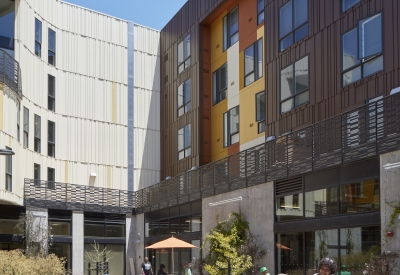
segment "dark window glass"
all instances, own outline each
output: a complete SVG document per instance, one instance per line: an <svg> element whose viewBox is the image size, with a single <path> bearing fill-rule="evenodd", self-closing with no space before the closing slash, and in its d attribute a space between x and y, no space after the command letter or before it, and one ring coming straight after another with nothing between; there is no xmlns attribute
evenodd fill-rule
<svg viewBox="0 0 400 275"><path fill-rule="evenodd" d="M41 57L41 53L42 35L42 22L35 18L35 54L40 57Z"/></svg>
<svg viewBox="0 0 400 275"><path fill-rule="evenodd" d="M162 235L168 235L170 231L169 230L169 220L167 219L168 220L164 220L160 221L160 225L159 234Z"/></svg>
<svg viewBox="0 0 400 275"><path fill-rule="evenodd" d="M287 112L309 101L309 80L308 59L308 55L300 60L282 70L280 75L281 79L280 91L281 103L281 113Z"/></svg>
<svg viewBox="0 0 400 275"><path fill-rule="evenodd" d="M49 225L51 226L51 234L57 236L70 236L71 234L71 224L70 222L62 221L49 221Z"/></svg>
<svg viewBox="0 0 400 275"><path fill-rule="evenodd" d="M17 140L20 141L20 108L18 105L17 109L18 107L17 112Z"/></svg>
<svg viewBox="0 0 400 275"><path fill-rule="evenodd" d="M48 168L47 171L47 176L48 176L47 180L48 180L47 184L49 189L55 189L55 169L51 168Z"/></svg>
<svg viewBox="0 0 400 275"><path fill-rule="evenodd" d="M170 234L175 234L179 233L179 230L180 218L172 218L174 219L170 219Z"/></svg>
<svg viewBox="0 0 400 275"><path fill-rule="evenodd" d="M303 263L303 259L304 255L303 249L304 245L303 240L303 233L299 232L298 233L278 234L276 238L277 243L276 244L278 264L277 269L278 273L289 274L305 274Z"/></svg>
<svg viewBox="0 0 400 275"><path fill-rule="evenodd" d="M180 160L187 157L191 155L191 135L190 124L189 124L178 130L178 160Z"/></svg>
<svg viewBox="0 0 400 275"><path fill-rule="evenodd" d="M6 157L5 155L6 161L5 163L6 165L5 169L6 173L6 180L5 189L10 192L12 192L12 155L7 155ZM7 147L5 148L11 150L11 148Z"/></svg>
<svg viewBox="0 0 400 275"><path fill-rule="evenodd" d="M188 217L181 217L180 220L180 233L189 233L191 232L190 227L190 216L186 216Z"/></svg>
<svg viewBox="0 0 400 275"><path fill-rule="evenodd" d="M191 82L189 78L188 80L183 83L179 86L178 87L178 117L191 110Z"/></svg>
<svg viewBox="0 0 400 275"><path fill-rule="evenodd" d="M29 142L29 108L28 110L25 106L24 109L24 124L23 128L24 134L24 138L23 143L24 141L24 147L28 148Z"/></svg>
<svg viewBox="0 0 400 275"><path fill-rule="evenodd" d="M378 14L359 21L358 27L342 35L342 76L343 86L350 84L376 72L383 70L383 46L382 23L382 14Z"/></svg>
<svg viewBox="0 0 400 275"><path fill-rule="evenodd" d="M266 108L265 96L265 92L261 92L261 93L256 94L256 120L258 124L258 133L266 132L265 131L265 124L266 112L265 108Z"/></svg>
<svg viewBox="0 0 400 275"><path fill-rule="evenodd" d="M245 85L246 86L252 83L256 80L262 77L263 73L262 68L263 67L262 62L262 39L259 39L259 40L249 47L244 51L244 71L245 77L244 81Z"/></svg>
<svg viewBox="0 0 400 275"><path fill-rule="evenodd" d="M239 129L240 131L239 124L239 106L236 106L227 112L223 114L224 130L224 147L226 147L236 143L239 142Z"/></svg>
<svg viewBox="0 0 400 275"><path fill-rule="evenodd" d="M368 180L356 183L349 184L340 186L340 214L351 213L355 213L372 211L376 211L380 209L379 186L379 180L375 179L371 180Z"/></svg>
<svg viewBox="0 0 400 275"><path fill-rule="evenodd" d="M66 262L65 263L65 268L67 269L71 269L71 244L65 243L53 243L49 248L49 253L54 254L58 257L60 258L64 258Z"/></svg>
<svg viewBox="0 0 400 275"><path fill-rule="evenodd" d="M41 117L35 114L34 117L34 151L37 152L41 153Z"/></svg>
<svg viewBox="0 0 400 275"><path fill-rule="evenodd" d="M257 23L260 24L260 23L264 22L264 0L257 0L257 7L258 19Z"/></svg>
<svg viewBox="0 0 400 275"><path fill-rule="evenodd" d="M319 272L318 265L319 261L323 258L329 257L335 259L337 263L338 253L338 244L339 246L338 237L338 229L331 229L329 230L319 230L305 233L306 242L305 244L306 256L305 254L306 266L306 270L310 273L314 274ZM341 275L347 275L342 273Z"/></svg>
<svg viewBox="0 0 400 275"><path fill-rule="evenodd" d="M280 8L279 15L279 23L280 51L283 51L294 43L300 40L308 35L308 0L292 0Z"/></svg>
<svg viewBox="0 0 400 275"><path fill-rule="evenodd" d="M178 45L178 74L179 74L183 71L190 66L191 61L190 60L190 34L184 38Z"/></svg>
<svg viewBox="0 0 400 275"><path fill-rule="evenodd" d="M224 51L234 44L239 40L239 21L238 23L239 16L238 11L238 7L236 7L224 17L223 22L223 49Z"/></svg>
<svg viewBox="0 0 400 275"><path fill-rule="evenodd" d="M276 218L278 222L285 221L301 219L303 219L303 194L301 193L299 194L289 195L282 197L277 198L276 201Z"/></svg>
<svg viewBox="0 0 400 275"><path fill-rule="evenodd" d="M3 234L13 234L22 233L16 231L16 227L18 223L19 220L4 219L0 219L0 225L1 223L0 230L0 235Z"/></svg>
<svg viewBox="0 0 400 275"><path fill-rule="evenodd" d="M56 34L53 30L49 29L48 30L48 63L54 65L55 67L56 62L55 58L56 52Z"/></svg>
<svg viewBox="0 0 400 275"><path fill-rule="evenodd" d="M48 121L48 156L55 157L55 123L51 121Z"/></svg>
<svg viewBox="0 0 400 275"><path fill-rule="evenodd" d="M40 165L35 163L34 166L34 174L35 186L36 186L40 187L41 173Z"/></svg>
<svg viewBox="0 0 400 275"><path fill-rule="evenodd" d="M226 98L227 84L228 80L227 79L228 75L227 74L227 65L226 63L213 73L212 79L213 83L212 82L213 88L213 103L214 105L218 103Z"/></svg>
<svg viewBox="0 0 400 275"><path fill-rule="evenodd" d="M7 12L3 12L0 16L0 48L2 48L10 51L14 51L14 19L15 15L14 6L14 2L11 9L10 10L7 6L6 11ZM12 58L13 57L13 53L11 53Z"/></svg>
<svg viewBox="0 0 400 275"><path fill-rule="evenodd" d="M359 0L342 0L342 12L343 12L350 8L359 2L361 1Z"/></svg>
<svg viewBox="0 0 400 275"><path fill-rule="evenodd" d="M121 224L106 224L106 237L125 237L125 225Z"/></svg>
<svg viewBox="0 0 400 275"><path fill-rule="evenodd" d="M50 75L48 75L48 109L52 111L55 111L55 77Z"/></svg>
<svg viewBox="0 0 400 275"><path fill-rule="evenodd" d="M197 232L201 231L202 227L202 217L200 216L192 216L191 221L191 232Z"/></svg>
<svg viewBox="0 0 400 275"><path fill-rule="evenodd" d="M104 223L86 223L85 221L84 228L84 236L87 237L103 237L105 236L104 227Z"/></svg>
<svg viewBox="0 0 400 275"><path fill-rule="evenodd" d="M320 216L338 215L338 190L337 186L332 188L323 189L307 192L305 194L305 217L307 218L322 217Z"/></svg>

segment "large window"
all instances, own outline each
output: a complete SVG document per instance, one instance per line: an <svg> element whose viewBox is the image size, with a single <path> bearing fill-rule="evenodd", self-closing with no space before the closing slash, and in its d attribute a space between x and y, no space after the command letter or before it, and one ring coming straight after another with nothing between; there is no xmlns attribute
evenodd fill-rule
<svg viewBox="0 0 400 275"><path fill-rule="evenodd" d="M308 35L308 0L292 0L280 8L279 19L280 25L279 23L280 51L284 50Z"/></svg>
<svg viewBox="0 0 400 275"><path fill-rule="evenodd" d="M20 141L20 107L18 104L17 115L17 140Z"/></svg>
<svg viewBox="0 0 400 275"><path fill-rule="evenodd" d="M370 180L353 183L340 186L340 214L354 213L374 211L380 209L380 197L379 182L376 178L375 180Z"/></svg>
<svg viewBox="0 0 400 275"><path fill-rule="evenodd" d="M42 22L35 18L35 54L40 57L41 57L41 53L42 35Z"/></svg>
<svg viewBox="0 0 400 275"><path fill-rule="evenodd" d="M34 151L37 152L41 153L41 117L35 114L34 117Z"/></svg>
<svg viewBox="0 0 400 275"><path fill-rule="evenodd" d="M24 147L28 148L29 142L29 108L28 110L25 106L24 109L24 124L23 128L24 134L24 138L23 143L24 141Z"/></svg>
<svg viewBox="0 0 400 275"><path fill-rule="evenodd" d="M56 61L56 34L53 30L49 28L48 31L48 63L54 65L55 67Z"/></svg>
<svg viewBox="0 0 400 275"><path fill-rule="evenodd" d="M359 0L342 0L342 12L343 12L350 8L359 2L361 1Z"/></svg>
<svg viewBox="0 0 400 275"><path fill-rule="evenodd" d="M39 164L34 163L34 174L35 186L41 187L40 186L41 174L41 169Z"/></svg>
<svg viewBox="0 0 400 275"><path fill-rule="evenodd" d="M54 112L55 110L55 77L50 75L48 75L48 109Z"/></svg>
<svg viewBox="0 0 400 275"><path fill-rule="evenodd" d="M191 129L190 124L189 124L178 130L178 160L180 160L187 157L191 155Z"/></svg>
<svg viewBox="0 0 400 275"><path fill-rule="evenodd" d="M281 113L289 112L288 111L308 102L309 100L309 80L308 59L308 55L300 60L282 70L280 74L281 79L280 80L281 85L280 90Z"/></svg>
<svg viewBox="0 0 400 275"><path fill-rule="evenodd" d="M257 15L258 13L257 20L257 24L262 24L260 23L264 22L264 0L257 0Z"/></svg>
<svg viewBox="0 0 400 275"><path fill-rule="evenodd" d="M53 157L55 157L55 123L51 121L48 121L48 156Z"/></svg>
<svg viewBox="0 0 400 275"><path fill-rule="evenodd" d="M55 189L55 169L53 168L48 167L47 170L47 187L50 189Z"/></svg>
<svg viewBox="0 0 400 275"><path fill-rule="evenodd" d="M179 86L178 87L178 117L191 110L191 82L189 78L188 80L183 83Z"/></svg>
<svg viewBox="0 0 400 275"><path fill-rule="evenodd" d="M213 73L212 77L213 93L213 103L214 105L218 103L226 98L227 88L227 65L226 63Z"/></svg>
<svg viewBox="0 0 400 275"><path fill-rule="evenodd" d="M239 142L239 106L236 106L227 112L223 114L224 130L224 147L226 147L236 143Z"/></svg>
<svg viewBox="0 0 400 275"><path fill-rule="evenodd" d="M224 51L234 44L239 40L239 11L238 7L236 7L226 15L223 19L223 49Z"/></svg>
<svg viewBox="0 0 400 275"><path fill-rule="evenodd" d="M191 61L190 56L190 34L184 38L178 45L178 74L179 74L183 71L190 66Z"/></svg>
<svg viewBox="0 0 400 275"><path fill-rule="evenodd" d="M262 39L259 39L259 40L246 49L245 48L244 55L244 82L245 86L247 86L252 83L256 80L262 77L263 73L263 46Z"/></svg>
<svg viewBox="0 0 400 275"><path fill-rule="evenodd" d="M11 155L7 155L6 157L5 155L6 161L6 170L5 168L6 174L6 184L5 189L10 192L12 192L12 157ZM11 150L11 148L6 147L6 149Z"/></svg>
<svg viewBox="0 0 400 275"><path fill-rule="evenodd" d="M342 37L342 81L343 87L347 85L367 76L377 72L383 70L383 57L382 16L380 13L373 16L362 20L361 20L356 28L346 33Z"/></svg>
<svg viewBox="0 0 400 275"><path fill-rule="evenodd" d="M265 96L265 92L261 92L261 93L256 94L256 120L258 124L258 133L266 132L265 131L265 123L266 113L265 111L266 107Z"/></svg>

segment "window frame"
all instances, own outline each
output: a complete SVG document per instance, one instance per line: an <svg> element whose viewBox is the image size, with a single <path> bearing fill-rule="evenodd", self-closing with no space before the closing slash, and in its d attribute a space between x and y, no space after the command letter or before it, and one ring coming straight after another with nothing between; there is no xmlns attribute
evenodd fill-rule
<svg viewBox="0 0 400 275"><path fill-rule="evenodd" d="M12 155L6 155L5 158L5 190L9 192L12 192ZM12 149L6 146L5 148L8 150L12 150Z"/></svg>
<svg viewBox="0 0 400 275"><path fill-rule="evenodd" d="M179 117L183 115L191 110L191 79L189 78L178 86L177 91L177 107L178 105L177 113L177 117ZM185 87L186 89L188 85L189 89L189 99L186 103L185 100ZM182 103L183 104L179 105L179 95L180 97L179 90L181 86L182 88ZM180 111L183 110L183 111L180 115Z"/></svg>
<svg viewBox="0 0 400 275"><path fill-rule="evenodd" d="M56 81L55 77L49 74L48 75L48 110L55 112L55 91ZM49 84L52 83L52 85ZM53 94L50 93L52 92ZM51 107L52 105L52 109Z"/></svg>
<svg viewBox="0 0 400 275"><path fill-rule="evenodd" d="M48 63L54 66L56 65L56 32L50 28L48 28ZM51 49L50 44L51 46L51 41L50 41L52 37L54 37L54 41L52 41L54 45L54 49ZM53 62L50 62L51 53L53 58ZM53 34L54 34L54 36L50 35Z"/></svg>
<svg viewBox="0 0 400 275"><path fill-rule="evenodd" d="M213 105L215 105L224 100L227 98L228 82L228 70L227 63L226 63L222 65L222 66L212 73L212 101ZM226 82L226 86L225 87L221 89L220 85L221 81L221 69L225 69ZM216 79L214 81L214 74ZM218 85L218 92L217 89L217 83ZM218 94L218 99L217 97Z"/></svg>
<svg viewBox="0 0 400 275"><path fill-rule="evenodd" d="M357 0L357 2L356 2L347 8L345 10L345 2L349 0L341 0L341 13L345 12L346 11L356 5L361 2L361 0Z"/></svg>
<svg viewBox="0 0 400 275"><path fill-rule="evenodd" d="M222 37L223 45L223 51L225 51L231 47L233 45L239 41L239 6L237 5L231 10L223 17L223 39ZM231 17L234 11L235 13L237 10L238 23L238 27L236 32L232 33L230 31L230 27ZM231 40L231 39L237 34L237 39L233 44Z"/></svg>
<svg viewBox="0 0 400 275"><path fill-rule="evenodd" d="M47 155L51 157L55 158L55 126L55 122L48 120L48 150ZM51 134L50 130L51 131L53 131L53 136L54 140L50 140ZM53 152L52 153L52 154L49 153ZM51 151L50 149L51 147Z"/></svg>
<svg viewBox="0 0 400 275"><path fill-rule="evenodd" d="M190 33L182 39L180 43L178 43L177 50L177 54L178 62L177 71L178 75L180 74L188 68L191 64L191 40ZM183 59L181 63L179 60L179 56L180 46L182 43L182 51ZM189 40L189 48L187 47L187 43L184 42L186 41L186 42Z"/></svg>
<svg viewBox="0 0 400 275"><path fill-rule="evenodd" d="M256 107L256 121L258 125L258 134L265 132L266 111L266 93L265 91L261 91L255 95ZM262 113L260 112L259 111L258 106L262 104L258 104L259 100L259 96L261 96L264 95L264 119L260 119L259 113Z"/></svg>
<svg viewBox="0 0 400 275"><path fill-rule="evenodd" d="M47 188L50 189L55 189L55 169L50 167L47 167ZM50 176L52 172L52 174L53 178L51 180Z"/></svg>
<svg viewBox="0 0 400 275"><path fill-rule="evenodd" d="M188 157L191 156L191 135L192 137L191 130L191 123L187 124L178 130L178 136L177 142L178 142L177 146L178 150L177 154L178 160L179 161ZM189 134L189 139L190 143L189 146L185 146L186 135L184 134L188 132ZM179 141L180 135L184 136L183 137L183 148L180 148ZM181 159L180 157L180 153L183 153L183 157ZM182 129L182 134L179 133ZM188 127L188 130L185 128Z"/></svg>
<svg viewBox="0 0 400 275"><path fill-rule="evenodd" d="M40 153L41 151L41 117L35 114L34 115L34 151Z"/></svg>
<svg viewBox="0 0 400 275"><path fill-rule="evenodd" d="M35 186L40 187L41 179L41 168L40 164L34 163L34 180Z"/></svg>
<svg viewBox="0 0 400 275"><path fill-rule="evenodd" d="M378 13L374 14L365 18L359 19L355 27L350 29L341 35L341 82L342 88L352 84L364 78L374 74L383 70L385 66L384 59L384 27L383 12ZM380 32L381 38L381 52L375 54L364 58L360 58L360 23L371 18L376 17L374 16L380 15L381 23L380 21L381 27ZM357 63L345 69L344 68L344 36L354 31L356 31L357 49ZM374 71L376 72L364 76L364 65L371 61L376 60L382 56L382 70ZM360 67L360 78L347 84L344 83L344 75Z"/></svg>
<svg viewBox="0 0 400 275"><path fill-rule="evenodd" d="M264 0L256 0L257 2L257 25L259 25L263 23L265 19L264 17L265 4ZM262 9L258 9L260 8L260 1L262 1L262 6L263 8ZM262 15L262 19L260 22L261 14Z"/></svg>
<svg viewBox="0 0 400 275"><path fill-rule="evenodd" d="M283 68L279 71L279 89L280 111L280 115L287 113L293 110L310 102L310 59L308 54L307 54L289 65ZM307 58L308 78L308 89L304 90L297 94L295 89L294 94L289 97L286 97L283 101L282 98L282 71L290 67L291 66L293 66L293 77L295 77L295 70L296 72L295 65L296 63L304 59L305 58ZM305 93L308 91L308 101L305 102L298 105L296 105L296 100L295 102L296 96ZM282 111L282 104L285 102L290 101L288 100L293 99L293 108L287 111L283 112ZM296 84L295 80L293 83L293 87L295 88L295 82Z"/></svg>
<svg viewBox="0 0 400 275"><path fill-rule="evenodd" d="M20 141L20 111L21 113L20 108L20 104L18 104L17 109L17 139L19 143Z"/></svg>
<svg viewBox="0 0 400 275"><path fill-rule="evenodd" d="M247 48L244 51L244 56L244 86L246 87L257 81L259 79L263 77L263 38L260 38L255 42ZM249 48L253 47L253 54L254 52L253 59L253 70L249 72L246 75L246 52ZM253 73L254 75L254 79L253 81L248 83L246 82L246 78L252 75ZM261 60L261 69L260 71L259 66L260 58ZM260 57L259 55L260 51L259 52L261 46L261 58Z"/></svg>
<svg viewBox="0 0 400 275"><path fill-rule="evenodd" d="M228 110L227 112L223 113L223 147L225 148L240 142L240 112L239 105L236 106ZM231 132L231 126L230 128L231 122L231 112L235 109L237 109L238 120L238 124L237 131L233 132ZM237 135L238 133L239 137L238 141L233 143L232 141L232 137L236 135ZM226 115L226 120L225 118Z"/></svg>
<svg viewBox="0 0 400 275"><path fill-rule="evenodd" d="M35 18L35 44L34 49L35 55L41 58L41 54L42 36L42 23L39 19Z"/></svg>
<svg viewBox="0 0 400 275"><path fill-rule="evenodd" d="M278 23L278 43L279 52L283 52L302 39L308 36L309 36L309 0L305 0L307 1L307 20L296 28L294 27L295 23L295 11L294 2L297 1L301 1L299 0L290 0L290 1L284 4L280 7L279 6ZM292 22L291 31L287 33L281 37L280 30L281 32L281 9L290 4L291 4L291 11L292 19L291 17ZM306 26L307 24L308 26L307 31L307 35L300 38L296 40L295 33L299 30ZM282 49L281 44L281 42L290 37L291 35L292 37L292 43L288 46L286 48Z"/></svg>
<svg viewBox="0 0 400 275"><path fill-rule="evenodd" d="M23 133L24 131L23 145L25 148L29 148L29 109L25 107L24 108L24 118Z"/></svg>

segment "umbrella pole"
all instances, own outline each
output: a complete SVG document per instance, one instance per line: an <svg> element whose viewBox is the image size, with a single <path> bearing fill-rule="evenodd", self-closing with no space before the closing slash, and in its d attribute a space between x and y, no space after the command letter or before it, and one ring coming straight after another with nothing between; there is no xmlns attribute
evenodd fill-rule
<svg viewBox="0 0 400 275"><path fill-rule="evenodd" d="M172 275L174 275L174 253L173 255L174 251L173 246L172 248Z"/></svg>

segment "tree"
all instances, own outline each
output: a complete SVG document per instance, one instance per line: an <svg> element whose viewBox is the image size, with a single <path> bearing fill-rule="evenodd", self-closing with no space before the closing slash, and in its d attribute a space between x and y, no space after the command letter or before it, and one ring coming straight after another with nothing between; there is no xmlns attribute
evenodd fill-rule
<svg viewBox="0 0 400 275"><path fill-rule="evenodd" d="M202 247L205 250L208 245L209 252L205 257L204 269L211 275L225 275L228 270L228 262L230 266L230 273L233 275L239 275L254 268L254 261L266 253L255 244L255 238L251 233L249 229L249 223L243 219L240 213L232 212L229 215L227 220L218 223L216 227L208 233Z"/></svg>
<svg viewBox="0 0 400 275"><path fill-rule="evenodd" d="M380 255L374 258L367 264L366 265L366 269L363 274L372 275L386 275L397 274L398 271L396 259L400 256L396 253L387 251L389 252L384 252Z"/></svg>
<svg viewBox="0 0 400 275"><path fill-rule="evenodd" d="M96 264L97 265L101 265L98 271L102 273L99 274L103 274L102 270L103 271L107 271L107 274L111 275L108 268L108 263L111 258L110 254L113 250L108 250L105 246L104 249L100 249L100 245L96 242L90 245L94 248L90 251L85 250L85 262L88 263L94 264L95 266L91 267L91 269L96 270Z"/></svg>

